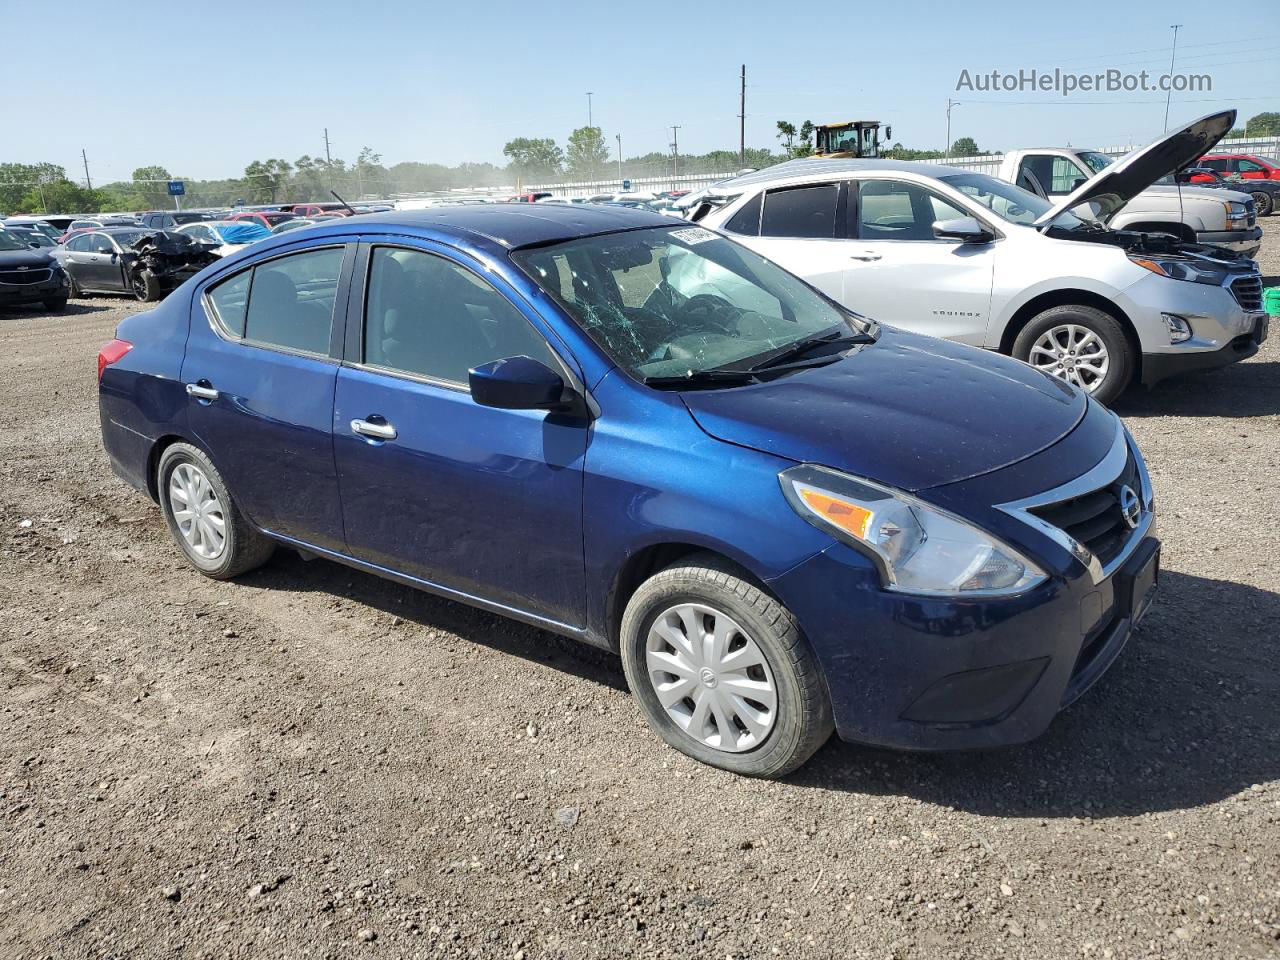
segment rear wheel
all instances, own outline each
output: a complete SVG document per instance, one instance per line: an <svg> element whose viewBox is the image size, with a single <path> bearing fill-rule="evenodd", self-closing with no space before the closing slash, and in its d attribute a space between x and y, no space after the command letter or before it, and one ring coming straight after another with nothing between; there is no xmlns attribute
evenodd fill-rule
<svg viewBox="0 0 1280 960"><path fill-rule="evenodd" d="M1064 305L1051 308L1037 315L1023 328L1014 342L1013 356L1045 372L1074 384L1089 393L1102 403L1109 404L1121 395L1131 382L1136 366L1134 351L1119 322L1105 311L1082 305Z"/></svg>
<svg viewBox="0 0 1280 960"><path fill-rule="evenodd" d="M1250 194L1255 202L1255 213L1257 217L1267 216L1274 212L1274 200L1273 195L1260 191Z"/></svg>
<svg viewBox="0 0 1280 960"><path fill-rule="evenodd" d="M246 521L232 499L220 475L203 451L187 443L176 443L165 449L158 466L157 485L161 506L171 533L191 564L202 573L214 579L232 578L262 565L273 554L275 543Z"/></svg>
<svg viewBox="0 0 1280 960"><path fill-rule="evenodd" d="M150 271L143 268L134 273L131 283L132 290L135 296L139 301L148 302L159 300L161 296L160 280Z"/></svg>
<svg viewBox="0 0 1280 960"><path fill-rule="evenodd" d="M748 776L780 777L801 766L830 736L833 725L829 700L817 663L792 614L731 564L712 554L693 555L653 576L638 588L626 607L621 629L621 651L629 686L650 724L669 745L704 763Z"/></svg>

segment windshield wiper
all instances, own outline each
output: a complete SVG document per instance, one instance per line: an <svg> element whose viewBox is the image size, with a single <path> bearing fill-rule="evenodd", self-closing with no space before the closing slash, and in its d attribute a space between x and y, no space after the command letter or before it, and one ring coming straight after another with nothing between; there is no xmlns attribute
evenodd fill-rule
<svg viewBox="0 0 1280 960"><path fill-rule="evenodd" d="M756 382L757 378L748 370L716 369L704 369L673 376L651 376L643 378L642 382L646 385L658 388L673 387L692 387L714 385L746 384Z"/></svg>
<svg viewBox="0 0 1280 960"><path fill-rule="evenodd" d="M812 337L802 338L747 369L753 372L784 366L813 350L823 346L840 346L875 343L877 339L869 334L857 333L842 334L836 333Z"/></svg>

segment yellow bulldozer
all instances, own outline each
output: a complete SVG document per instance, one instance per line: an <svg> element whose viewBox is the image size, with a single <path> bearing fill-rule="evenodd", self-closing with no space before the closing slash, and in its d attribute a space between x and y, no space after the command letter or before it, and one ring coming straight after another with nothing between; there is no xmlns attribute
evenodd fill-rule
<svg viewBox="0 0 1280 960"><path fill-rule="evenodd" d="M815 127L815 148L813 156L824 158L837 157L874 158L880 156L880 121L866 120L857 120L838 123L822 124ZM891 140L892 126L884 126L884 140Z"/></svg>

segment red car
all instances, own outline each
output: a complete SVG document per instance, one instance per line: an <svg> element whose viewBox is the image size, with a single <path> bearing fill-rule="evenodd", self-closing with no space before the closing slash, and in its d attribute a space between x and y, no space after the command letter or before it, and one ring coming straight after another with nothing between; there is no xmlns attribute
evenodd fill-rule
<svg viewBox="0 0 1280 960"><path fill-rule="evenodd" d="M534 203L541 199L554 195L547 191L535 192L520 194L508 197L506 202L517 202Z"/></svg>
<svg viewBox="0 0 1280 960"><path fill-rule="evenodd" d="M351 214L346 206L340 203L323 202L325 203L303 203L295 204L289 209L293 216L310 218L322 214L329 214L341 216L347 216Z"/></svg>
<svg viewBox="0 0 1280 960"><path fill-rule="evenodd" d="M1213 170L1226 179L1237 177L1247 180L1256 179L1280 180L1280 167L1275 162L1253 155L1210 154L1203 157L1196 165L1206 167ZM1206 178L1197 179L1194 175L1191 182L1205 182Z"/></svg>
<svg viewBox="0 0 1280 960"><path fill-rule="evenodd" d="M280 223L288 220L295 219L299 215L292 213L264 211L245 211L226 217L232 221L244 221L256 223L270 230Z"/></svg>

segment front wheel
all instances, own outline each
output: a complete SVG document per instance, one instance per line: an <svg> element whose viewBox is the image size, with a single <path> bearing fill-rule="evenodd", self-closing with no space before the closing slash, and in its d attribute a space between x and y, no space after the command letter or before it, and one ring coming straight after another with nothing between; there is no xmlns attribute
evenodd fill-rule
<svg viewBox="0 0 1280 960"><path fill-rule="evenodd" d="M778 601L755 585L742 571L713 554L693 555L654 575L637 589L626 607L621 628L621 651L628 683L649 723L669 745L704 763L751 777L780 777L801 766L829 737L833 728L830 702L815 658L801 634L794 616Z"/></svg>
<svg viewBox="0 0 1280 960"><path fill-rule="evenodd" d="M173 538L196 570L213 579L229 579L263 565L274 551L274 542L251 525L233 501L220 475L203 451L187 443L175 443L165 449L158 464L157 485L161 507Z"/></svg>
<svg viewBox="0 0 1280 960"><path fill-rule="evenodd" d="M1044 311L1033 318L1018 334L1011 351L1015 357L1045 372L1076 385L1104 404L1110 404L1122 394L1132 380L1136 364L1133 348L1119 322L1105 311L1082 305L1061 305Z"/></svg>
<svg viewBox="0 0 1280 960"><path fill-rule="evenodd" d="M1274 212L1274 196L1265 192L1260 191L1250 194L1255 202L1255 213L1257 217L1267 216Z"/></svg>
<svg viewBox="0 0 1280 960"><path fill-rule="evenodd" d="M137 300L145 302L155 301L161 299L161 289L159 279L150 270L140 269L134 273L132 281L132 290Z"/></svg>

